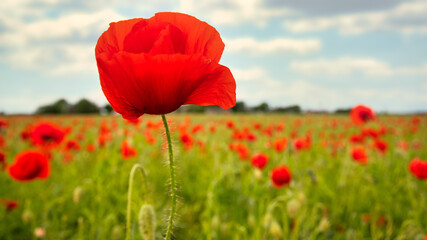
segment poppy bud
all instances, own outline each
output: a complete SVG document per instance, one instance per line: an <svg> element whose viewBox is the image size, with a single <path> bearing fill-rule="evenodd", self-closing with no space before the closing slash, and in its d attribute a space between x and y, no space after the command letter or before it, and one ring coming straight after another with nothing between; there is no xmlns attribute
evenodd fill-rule
<svg viewBox="0 0 427 240"><path fill-rule="evenodd" d="M263 223L264 227L267 228L268 228L268 227L271 223L273 219L270 213L268 213L264 216Z"/></svg>
<svg viewBox="0 0 427 240"><path fill-rule="evenodd" d="M256 225L256 220L254 215L252 214L251 213L248 217L248 225L252 227L255 227Z"/></svg>
<svg viewBox="0 0 427 240"><path fill-rule="evenodd" d="M272 221L272 222L269 229L270 234L276 238L279 239L282 237L283 233L281 228L277 221Z"/></svg>
<svg viewBox="0 0 427 240"><path fill-rule="evenodd" d="M219 227L220 221L219 217L216 215L214 216L213 217L211 221L211 225L213 229L217 229Z"/></svg>
<svg viewBox="0 0 427 240"><path fill-rule="evenodd" d="M287 204L287 211L289 215L291 218L295 218L301 206L301 204L299 200L295 199L291 199Z"/></svg>
<svg viewBox="0 0 427 240"><path fill-rule="evenodd" d="M29 210L25 210L22 215L22 219L24 223L26 223L30 222L33 218L33 213Z"/></svg>
<svg viewBox="0 0 427 240"><path fill-rule="evenodd" d="M149 205L145 204L141 207L139 214L139 227L141 235L144 240L154 240L155 234L156 223L155 212L152 206L153 205Z"/></svg>
<svg viewBox="0 0 427 240"><path fill-rule="evenodd" d="M322 217L318 226L318 230L321 232L324 232L329 229L330 225L330 224L329 220L325 217Z"/></svg>
<svg viewBox="0 0 427 240"><path fill-rule="evenodd" d="M73 192L73 199L74 203L77 203L75 204L79 203L79 202L81 198L83 193L83 189L80 187L76 187Z"/></svg>
<svg viewBox="0 0 427 240"><path fill-rule="evenodd" d="M257 179L261 179L263 174L261 170L256 168L255 170L254 168L254 177Z"/></svg>
<svg viewBox="0 0 427 240"><path fill-rule="evenodd" d="M122 233L123 235L122 227L118 225L117 225L113 227L112 232L112 239L116 240L123 239Z"/></svg>

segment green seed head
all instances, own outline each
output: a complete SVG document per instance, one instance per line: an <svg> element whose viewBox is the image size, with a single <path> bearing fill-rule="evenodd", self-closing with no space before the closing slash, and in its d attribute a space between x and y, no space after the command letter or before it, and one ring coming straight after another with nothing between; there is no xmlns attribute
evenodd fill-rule
<svg viewBox="0 0 427 240"><path fill-rule="evenodd" d="M153 205L148 205L146 204L141 207L139 214L139 227L141 234L142 238L145 240L154 240L156 224L156 221L155 212L152 206Z"/></svg>
<svg viewBox="0 0 427 240"><path fill-rule="evenodd" d="M76 187L73 192L73 200L75 203L79 203L79 202L81 198L83 193L83 189L80 187Z"/></svg>
<svg viewBox="0 0 427 240"><path fill-rule="evenodd" d="M30 222L33 218L33 213L29 210L25 210L22 215L22 219L24 223L26 223Z"/></svg>
<svg viewBox="0 0 427 240"><path fill-rule="evenodd" d="M301 206L301 204L299 200L295 199L291 199L287 204L287 211L289 215L291 218L295 218Z"/></svg>
<svg viewBox="0 0 427 240"><path fill-rule="evenodd" d="M282 237L283 233L281 228L277 221L272 221L269 229L270 234L276 238L279 239Z"/></svg>

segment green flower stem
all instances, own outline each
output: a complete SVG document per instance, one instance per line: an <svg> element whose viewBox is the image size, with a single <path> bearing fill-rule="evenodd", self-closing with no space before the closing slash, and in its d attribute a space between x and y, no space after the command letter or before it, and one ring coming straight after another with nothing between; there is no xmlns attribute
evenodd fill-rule
<svg viewBox="0 0 427 240"><path fill-rule="evenodd" d="M145 193L147 191L146 176L143 169L142 165L138 164L135 164L132 168L130 173L128 191L128 198L127 209L126 228L126 240L129 240L130 238L131 217L131 201L132 195L133 181L135 173L137 169L140 169L141 174L143 178L143 184Z"/></svg>
<svg viewBox="0 0 427 240"><path fill-rule="evenodd" d="M176 209L176 194L175 175L174 162L173 155L172 146L169 128L168 125L166 118L164 114L161 114L164 126L168 144L169 158L169 163L171 182L171 208L170 213L165 240L170 240L172 232L173 224L174 217Z"/></svg>

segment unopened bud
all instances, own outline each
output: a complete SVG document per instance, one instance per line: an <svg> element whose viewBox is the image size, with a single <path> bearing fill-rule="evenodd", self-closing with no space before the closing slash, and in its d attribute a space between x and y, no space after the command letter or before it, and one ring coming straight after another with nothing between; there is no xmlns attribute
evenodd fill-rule
<svg viewBox="0 0 427 240"><path fill-rule="evenodd" d="M299 200L295 199L291 199L287 204L287 211L289 215L291 218L295 218L301 206L301 204Z"/></svg>
<svg viewBox="0 0 427 240"><path fill-rule="evenodd" d="M324 232L329 229L330 225L330 224L329 220L325 217L322 217L322 218L318 226L318 230L321 232Z"/></svg>
<svg viewBox="0 0 427 240"><path fill-rule="evenodd" d="M248 218L248 225L252 227L256 226L256 220L254 215L252 214L250 214Z"/></svg>
<svg viewBox="0 0 427 240"><path fill-rule="evenodd" d="M155 235L156 221L155 212L152 206L153 205L148 205L146 204L141 207L139 214L139 227L141 235L144 240L154 240Z"/></svg>
<svg viewBox="0 0 427 240"><path fill-rule="evenodd" d="M80 187L76 187L73 192L73 200L75 203L79 203L80 200L83 194L83 189Z"/></svg>
<svg viewBox="0 0 427 240"><path fill-rule="evenodd" d="M211 221L211 225L213 229L217 229L219 227L220 221L219 217L216 215L214 216L213 217Z"/></svg>
<svg viewBox="0 0 427 240"><path fill-rule="evenodd" d="M29 210L25 210L22 215L22 219L24 223L26 223L30 222L33 218L33 213Z"/></svg>
<svg viewBox="0 0 427 240"><path fill-rule="evenodd" d="M282 237L283 233L281 228L278 222L276 221L272 221L272 223L270 225L269 231L271 235L275 237L276 238L280 239Z"/></svg>
<svg viewBox="0 0 427 240"><path fill-rule="evenodd" d="M117 225L113 227L112 232L112 239L114 240L118 240L123 239L123 231L121 226Z"/></svg>
<svg viewBox="0 0 427 240"><path fill-rule="evenodd" d="M273 219L270 213L268 213L264 216L263 223L264 227L267 228L268 228L270 224Z"/></svg>
<svg viewBox="0 0 427 240"><path fill-rule="evenodd" d="M257 168L255 168L254 171L254 177L257 179L261 179L263 174L261 170Z"/></svg>

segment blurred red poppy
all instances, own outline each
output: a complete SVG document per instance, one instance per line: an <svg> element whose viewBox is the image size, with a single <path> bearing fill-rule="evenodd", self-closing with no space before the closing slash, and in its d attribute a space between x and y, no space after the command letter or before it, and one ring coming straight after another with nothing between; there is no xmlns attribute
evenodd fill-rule
<svg viewBox="0 0 427 240"><path fill-rule="evenodd" d="M124 140L121 145L121 148L120 148L122 156L125 159L131 158L136 156L137 154L136 149L130 146L130 144L125 140Z"/></svg>
<svg viewBox="0 0 427 240"><path fill-rule="evenodd" d="M13 164L9 166L8 172L11 177L16 180L21 181L29 181L33 180L37 178L45 179L49 176L50 172L50 167L48 158L45 154L40 151L36 150L27 150L20 153L16 156Z"/></svg>
<svg viewBox="0 0 427 240"><path fill-rule="evenodd" d="M75 140L68 140L65 145L65 146L64 150L67 151L73 150L78 151L80 150L80 144Z"/></svg>
<svg viewBox="0 0 427 240"><path fill-rule="evenodd" d="M278 188L282 187L285 185L289 184L291 180L291 175L290 171L287 166L281 165L274 168L271 173L271 179L274 186Z"/></svg>
<svg viewBox="0 0 427 240"><path fill-rule="evenodd" d="M3 198L0 200L0 204L4 205L5 206L7 211L11 211L15 209L19 206L18 202L13 200L8 200Z"/></svg>
<svg viewBox="0 0 427 240"><path fill-rule="evenodd" d="M375 114L372 109L363 105L358 105L351 110L350 115L351 118L354 123L358 125L362 124L375 118Z"/></svg>
<svg viewBox="0 0 427 240"><path fill-rule="evenodd" d="M0 170L5 170L7 165L6 160L5 154L1 152L0 153Z"/></svg>
<svg viewBox="0 0 427 240"><path fill-rule="evenodd" d="M355 146L354 148L353 146L352 152L351 152L353 160L362 164L366 164L368 159L368 157L365 150L363 146Z"/></svg>
<svg viewBox="0 0 427 240"><path fill-rule="evenodd" d="M235 81L229 69L219 64L224 46L219 34L213 27L189 15L179 13L165 12L156 14L152 18L146 19L139 18L111 23L109 29L102 34L97 43L95 51L102 89L106 97L116 112L120 113L125 119L135 119L145 113L152 114L165 114L175 111L183 104L210 105L217 105L223 108L232 108L235 104Z"/></svg>
<svg viewBox="0 0 427 240"><path fill-rule="evenodd" d="M186 150L189 150L193 145L193 141L194 143L192 136L189 134L185 132L181 132L180 136L180 140L183 144Z"/></svg>
<svg viewBox="0 0 427 240"><path fill-rule="evenodd" d="M279 153L285 150L287 145L288 140L285 138L281 139L278 139L273 142L273 146L276 151L277 152Z"/></svg>
<svg viewBox="0 0 427 240"><path fill-rule="evenodd" d="M387 141L386 143L384 140L378 139L376 140L375 140L374 144L375 148L377 148L381 153L385 153L387 151L388 147Z"/></svg>
<svg viewBox="0 0 427 240"><path fill-rule="evenodd" d="M8 122L4 119L0 118L0 130L1 132L3 128L4 129L8 126Z"/></svg>
<svg viewBox="0 0 427 240"><path fill-rule="evenodd" d="M257 153L251 157L251 162L252 166L253 166L260 169L264 169L269 160L269 159L268 155L261 153Z"/></svg>
<svg viewBox="0 0 427 240"><path fill-rule="evenodd" d="M65 135L65 131L64 131L56 125L52 123L48 122L43 122L34 126L30 134L31 139L33 144L37 146L48 147L54 147L60 144L63 140Z"/></svg>
<svg viewBox="0 0 427 240"><path fill-rule="evenodd" d="M409 165L409 169L414 176L419 179L427 179L427 161L422 161L422 160L418 158L414 158L410 163Z"/></svg>

